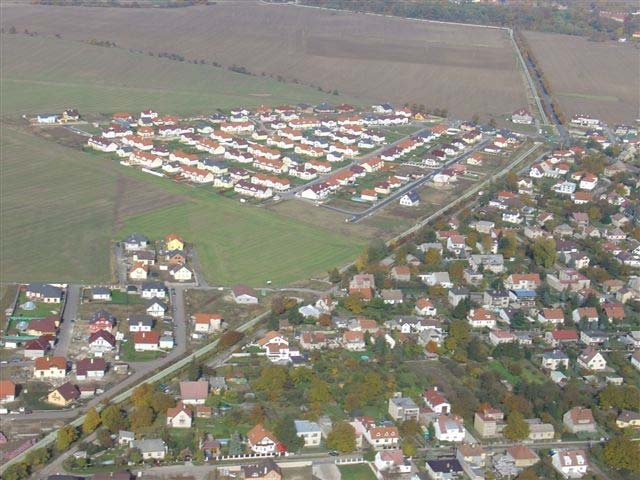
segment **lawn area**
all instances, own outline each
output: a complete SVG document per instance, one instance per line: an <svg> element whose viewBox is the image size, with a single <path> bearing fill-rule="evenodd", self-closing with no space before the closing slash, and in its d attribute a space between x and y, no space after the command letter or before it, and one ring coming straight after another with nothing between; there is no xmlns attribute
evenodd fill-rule
<svg viewBox="0 0 640 480"><path fill-rule="evenodd" d="M61 308L61 304L50 304L34 301L33 303L35 308L31 310L23 309L19 307L29 301L28 300L24 292L21 292L18 301L18 306L14 312L14 316L19 317L43 318L52 315L59 314Z"/></svg>
<svg viewBox="0 0 640 480"><path fill-rule="evenodd" d="M0 331L4 331L7 321L7 317L5 314L5 310L11 307L15 298L18 286L14 285L8 285L0 288Z"/></svg>
<svg viewBox="0 0 640 480"><path fill-rule="evenodd" d="M342 480L375 480L376 478L373 472L368 464L357 464L355 465L349 465L339 466L340 471Z"/></svg>
<svg viewBox="0 0 640 480"><path fill-rule="evenodd" d="M504 365L498 360L495 360L489 363L489 367L498 373L502 378L506 380L514 386L516 386L520 381L518 377L508 371Z"/></svg>
<svg viewBox="0 0 640 480"><path fill-rule="evenodd" d="M139 111L150 107L167 114L211 113L219 108L224 109L238 106L253 107L265 103L273 104L306 102L319 103L326 100L355 103L352 98L344 96L337 97L306 86L279 82L273 79L234 73L223 68L175 61L132 52L121 48L107 48L64 39L2 34L1 89L3 115L57 111L73 106L83 114L112 113L118 111Z"/></svg>
<svg viewBox="0 0 640 480"><path fill-rule="evenodd" d="M119 350L120 359L124 361L131 362L151 361L164 355L164 352L158 351L147 351L139 352L135 351L134 347L134 343L132 339L130 339L126 342L121 342L120 345L120 352Z"/></svg>
<svg viewBox="0 0 640 480"><path fill-rule="evenodd" d="M361 239L353 240L325 228L281 216L268 210L241 204L206 191L192 189L194 201L174 205L152 212L128 218L117 236L122 237L133 232L140 232L152 238L160 238L169 233L176 232L193 242L209 283L215 285L230 285L241 282L256 286L265 285L269 279L275 285L283 285L316 275L322 275L332 267L346 263L360 252L364 244ZM151 182L161 181L167 183L167 187L190 188L172 184L163 179L151 178Z"/></svg>

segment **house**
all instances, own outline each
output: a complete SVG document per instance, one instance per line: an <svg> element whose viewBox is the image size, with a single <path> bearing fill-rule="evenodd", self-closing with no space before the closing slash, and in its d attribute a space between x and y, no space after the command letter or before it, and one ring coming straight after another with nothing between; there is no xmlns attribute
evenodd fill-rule
<svg viewBox="0 0 640 480"><path fill-rule="evenodd" d="M162 299L166 298L166 290L165 286L163 282L144 282L141 287L141 297L145 299L153 299L155 298Z"/></svg>
<svg viewBox="0 0 640 480"><path fill-rule="evenodd" d="M322 433L320 426L316 422L312 422L305 420L295 420L294 423L296 431L296 435L304 440L304 447L315 447L319 446L321 441Z"/></svg>
<svg viewBox="0 0 640 480"><path fill-rule="evenodd" d="M565 413L563 416L563 423L564 425L570 433L589 432L596 432L596 424L591 409L578 406L573 408Z"/></svg>
<svg viewBox="0 0 640 480"><path fill-rule="evenodd" d="M411 398L407 397L402 397L400 392L395 392L388 402L388 412L392 419L395 421L403 422L409 420L417 420L419 416L419 408Z"/></svg>
<svg viewBox="0 0 640 480"><path fill-rule="evenodd" d="M622 429L627 428L640 429L640 413L632 411L627 410L623 410L618 417L616 421L617 426Z"/></svg>
<svg viewBox="0 0 640 480"><path fill-rule="evenodd" d="M544 352L542 355L541 367L554 371L560 368L569 368L569 358L564 352L557 350L549 352Z"/></svg>
<svg viewBox="0 0 640 480"><path fill-rule="evenodd" d="M270 431L265 429L262 423L257 423L247 434L247 439L249 447L254 453L261 454L271 454L275 453L282 448L274 434Z"/></svg>
<svg viewBox="0 0 640 480"><path fill-rule="evenodd" d="M209 382L205 380L199 380L197 381L183 381L179 383L180 391L180 397L183 403L187 405L204 405L209 393Z"/></svg>
<svg viewBox="0 0 640 480"><path fill-rule="evenodd" d="M46 356L46 357L35 358L34 371L34 378L39 379L58 379L65 378L67 369L67 362L65 358L60 356Z"/></svg>
<svg viewBox="0 0 640 480"><path fill-rule="evenodd" d="M375 277L371 274L358 274L354 275L349 284L349 294L358 296L364 300L369 300L373 298L373 294L375 289Z"/></svg>
<svg viewBox="0 0 640 480"><path fill-rule="evenodd" d="M562 330L554 330L550 332L545 332L545 341L554 347L560 344L565 343L578 342L578 334L577 330L573 329L564 329Z"/></svg>
<svg viewBox="0 0 640 480"><path fill-rule="evenodd" d="M429 299L423 297L416 300L415 310L416 314L423 316L435 316L437 313L437 309Z"/></svg>
<svg viewBox="0 0 640 480"><path fill-rule="evenodd" d="M403 303L403 295L402 290L396 289L382 289L380 292L380 296L383 300L385 304L395 305Z"/></svg>
<svg viewBox="0 0 640 480"><path fill-rule="evenodd" d="M148 270L149 272L148 266L141 262L135 262L129 272L129 278L132 280L146 280L148 276Z"/></svg>
<svg viewBox="0 0 640 480"><path fill-rule="evenodd" d="M564 313L562 309L558 308L545 308L539 313L537 319L540 323L545 324L559 325L564 323Z"/></svg>
<svg viewBox="0 0 640 480"><path fill-rule="evenodd" d="M535 274L510 274L504 282L504 287L508 290L535 290L542 284L539 274Z"/></svg>
<svg viewBox="0 0 640 480"><path fill-rule="evenodd" d="M511 114L511 119L512 123L517 124L531 125L533 122L533 116L525 109L521 109Z"/></svg>
<svg viewBox="0 0 640 480"><path fill-rule="evenodd" d="M423 394L423 398L425 405L431 409L434 412L440 415L445 415L451 413L451 405L441 393L438 389L438 387L434 387L426 390Z"/></svg>
<svg viewBox="0 0 640 480"><path fill-rule="evenodd" d="M109 288L101 287L96 287L91 289L90 293L92 301L106 301L110 302L112 299L111 291Z"/></svg>
<svg viewBox="0 0 640 480"><path fill-rule="evenodd" d="M445 288L453 288L453 282L451 282L450 277L448 272L429 272L427 273L418 275L419 279L428 286L432 286L439 285Z"/></svg>
<svg viewBox="0 0 640 480"><path fill-rule="evenodd" d="M504 419L504 413L502 410L495 408L485 408L475 413L474 418L474 427L481 437L486 438L497 437L501 435L503 430L506 425L506 421Z"/></svg>
<svg viewBox="0 0 640 480"><path fill-rule="evenodd" d="M157 298L152 298L146 305L146 310L147 314L153 317L159 318L164 316L168 308L167 304L166 304Z"/></svg>
<svg viewBox="0 0 640 480"><path fill-rule="evenodd" d="M467 315L467 320L472 328L495 328L496 324L496 319L495 315L491 312L482 308L474 308L476 309L471 309Z"/></svg>
<svg viewBox="0 0 640 480"><path fill-rule="evenodd" d="M159 350L159 342L160 336L158 332L152 331L150 332L135 332L133 335L134 348L136 352L147 351L155 351Z"/></svg>
<svg viewBox="0 0 640 480"><path fill-rule="evenodd" d="M640 350L635 350L630 359L631 364L637 369L640 370Z"/></svg>
<svg viewBox="0 0 640 480"><path fill-rule="evenodd" d="M524 420L529 425L529 434L528 439L535 441L546 440L550 440L554 439L555 435L555 430L553 424L549 423L544 423L538 418Z"/></svg>
<svg viewBox="0 0 640 480"><path fill-rule="evenodd" d="M577 364L583 368L588 370L595 371L601 371L606 369L607 363L603 355L597 350L593 347L590 346L581 352L581 353L577 358Z"/></svg>
<svg viewBox="0 0 640 480"><path fill-rule="evenodd" d="M410 458L406 458L401 449L393 449L391 450L384 450L376 453L374 460L374 466L378 473L382 476L386 474L394 474L399 475L411 473L412 465Z"/></svg>
<svg viewBox="0 0 640 480"><path fill-rule="evenodd" d="M411 190L405 194L401 196L399 203L403 206L408 207L414 207L420 205L420 197L416 190Z"/></svg>
<svg viewBox="0 0 640 480"><path fill-rule="evenodd" d="M84 358L76 362L76 378L78 381L103 379L106 369L106 363L104 359L100 358Z"/></svg>
<svg viewBox="0 0 640 480"><path fill-rule="evenodd" d="M565 450L557 450L552 456L552 465L564 478L571 479L580 478L585 475L589 467L588 460L585 451L580 449L571 450L567 449Z"/></svg>
<svg viewBox="0 0 640 480"><path fill-rule="evenodd" d="M134 440L130 443L131 448L138 449L142 455L143 460L163 460L165 457L168 449L165 443L162 439L144 439L140 440Z"/></svg>
<svg viewBox="0 0 640 480"><path fill-rule="evenodd" d="M0 380L0 404L12 402L16 399L17 395L17 386L13 381L9 380Z"/></svg>
<svg viewBox="0 0 640 480"><path fill-rule="evenodd" d="M573 310L572 315L572 319L575 323L579 323L580 321L584 320L590 323L597 323L599 319L599 316L596 308L592 307L580 307Z"/></svg>
<svg viewBox="0 0 640 480"><path fill-rule="evenodd" d="M235 302L239 304L258 304L258 298L257 294L254 289L246 285L241 284L235 285L232 289L232 294Z"/></svg>
<svg viewBox="0 0 640 480"><path fill-rule="evenodd" d="M459 288L451 288L447 294L447 298L450 304L455 307L460 303L465 300L469 298L469 290L465 287L461 287Z"/></svg>
<svg viewBox="0 0 640 480"><path fill-rule="evenodd" d="M184 250L185 246L184 240L179 236L175 234L167 234L164 239L165 243L165 247L167 251L180 250L180 251Z"/></svg>
<svg viewBox="0 0 640 480"><path fill-rule="evenodd" d="M392 268L390 273L392 278L397 281L403 282L407 282L411 280L411 271L409 267L405 265L399 265Z"/></svg>
<svg viewBox="0 0 640 480"><path fill-rule="evenodd" d="M50 316L43 318L37 318L30 320L25 332L27 335L38 336L43 336L43 335L55 337L57 332L58 327L60 318L56 316Z"/></svg>
<svg viewBox="0 0 640 480"><path fill-rule="evenodd" d="M28 300L57 304L61 303L63 295L63 291L62 288L48 284L34 283L26 286L25 295Z"/></svg>
<svg viewBox="0 0 640 480"><path fill-rule="evenodd" d="M434 423L435 435L438 440L450 442L461 442L465 439L466 432L464 428L462 419L460 417L453 415L443 415L438 417Z"/></svg>
<svg viewBox="0 0 640 480"><path fill-rule="evenodd" d="M125 238L122 243L124 247L127 252L142 250L146 249L149 245L149 239L145 236L140 234L134 233Z"/></svg>
<svg viewBox="0 0 640 480"><path fill-rule="evenodd" d="M48 394L47 398L47 402L57 406L64 407L69 405L80 397L80 392L77 387L70 382L65 383Z"/></svg>
<svg viewBox="0 0 640 480"><path fill-rule="evenodd" d="M151 315L145 314L135 314L128 317L129 332L150 332L153 328L155 323L155 319Z"/></svg>
<svg viewBox="0 0 640 480"><path fill-rule="evenodd" d="M105 310L99 310L91 315L89 319L89 329L92 334L100 330L104 330L109 331L114 327L115 323L115 318L112 314Z"/></svg>
<svg viewBox="0 0 640 480"><path fill-rule="evenodd" d="M193 277L193 273L189 268L184 265L176 265L169 269L170 274L174 280L183 282L187 281L191 281Z"/></svg>
<svg viewBox="0 0 640 480"><path fill-rule="evenodd" d="M602 305L603 310L607 319L611 324L615 320L621 320L625 318L624 306L623 304L617 303L607 302Z"/></svg>
<svg viewBox="0 0 640 480"><path fill-rule="evenodd" d="M222 328L223 317L219 314L197 313L192 316L194 323L194 331L201 333L210 334L221 330Z"/></svg>
<svg viewBox="0 0 640 480"><path fill-rule="evenodd" d="M533 450L526 446L522 444L508 447L506 452L508 457L514 464L518 468L524 469L536 464L539 460L539 458Z"/></svg>
<svg viewBox="0 0 640 480"><path fill-rule="evenodd" d="M435 480L450 480L463 477L463 469L459 461L454 458L439 458L441 459L428 460L426 461L425 468L429 478Z"/></svg>
<svg viewBox="0 0 640 480"><path fill-rule="evenodd" d="M364 339L364 332L360 331L347 331L343 333L342 340L342 344L344 348L350 351L363 351L366 347Z"/></svg>
<svg viewBox="0 0 640 480"><path fill-rule="evenodd" d="M45 337L42 337L27 341L24 348L24 359L32 359L45 356L48 351L50 350L51 346L50 342Z"/></svg>
<svg viewBox="0 0 640 480"><path fill-rule="evenodd" d="M135 439L135 433L130 431L121 430L118 432L118 436L117 441L118 445L123 445L130 446L131 444Z"/></svg>
<svg viewBox="0 0 640 480"><path fill-rule="evenodd" d="M269 458L264 460L257 464L243 465L241 468L244 480L282 480L283 477L281 468L277 465L273 459Z"/></svg>
<svg viewBox="0 0 640 480"><path fill-rule="evenodd" d="M174 428L191 428L193 417L193 412L183 401L179 401L176 405L177 406L167 409L166 416L166 426Z"/></svg>
<svg viewBox="0 0 640 480"><path fill-rule="evenodd" d="M286 337L275 331L269 331L260 339L255 343L266 352L267 358L274 362L284 360L289 360L289 343Z"/></svg>
<svg viewBox="0 0 640 480"><path fill-rule="evenodd" d="M91 352L98 356L104 353L110 352L114 350L116 346L116 340L114 336L109 332L105 330L99 330L91 335L87 341Z"/></svg>
<svg viewBox="0 0 640 480"><path fill-rule="evenodd" d="M375 427L370 428L365 431L364 437L371 446L376 449L398 447L400 437L397 427Z"/></svg>
<svg viewBox="0 0 640 480"><path fill-rule="evenodd" d="M489 334L489 340L492 345L496 346L502 344L509 343L513 343L517 341L516 335L506 330L502 330L492 329Z"/></svg>

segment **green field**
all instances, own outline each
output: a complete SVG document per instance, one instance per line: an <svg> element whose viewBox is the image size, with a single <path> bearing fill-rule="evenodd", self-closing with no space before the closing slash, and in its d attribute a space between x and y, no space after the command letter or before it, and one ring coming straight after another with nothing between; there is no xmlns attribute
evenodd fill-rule
<svg viewBox="0 0 640 480"><path fill-rule="evenodd" d="M230 284L241 282L262 286L268 279L280 285L325 272L328 268L345 263L355 256L365 242L361 239L352 240L326 228L281 216L274 212L230 200L216 194L213 189L196 189L144 174L139 171L123 167L110 160L108 156L87 154L50 142L3 124L3 135L0 150L2 157L2 199L0 211L2 215L1 274L3 281L27 282L32 281L104 282L111 278L110 243L130 232L138 231L155 238L174 231L195 244L206 276L211 283Z"/></svg>
<svg viewBox="0 0 640 480"><path fill-rule="evenodd" d="M372 480L376 478L376 477L370 467L366 464L357 464L353 465L347 465L339 466L340 471L342 480Z"/></svg>
<svg viewBox="0 0 640 480"><path fill-rule="evenodd" d="M325 100L354 102L351 98L326 94L310 87L280 82L271 78L245 75L212 66L181 62L131 52L127 49L95 46L80 42L50 37L31 37L21 34L2 34L0 69L2 104L2 115L24 114L57 111L70 107L78 108L81 113L112 113L118 111L139 111L146 108L153 108L163 113L174 114L210 113L216 110L239 106L253 107L262 104L297 103L318 103Z"/></svg>

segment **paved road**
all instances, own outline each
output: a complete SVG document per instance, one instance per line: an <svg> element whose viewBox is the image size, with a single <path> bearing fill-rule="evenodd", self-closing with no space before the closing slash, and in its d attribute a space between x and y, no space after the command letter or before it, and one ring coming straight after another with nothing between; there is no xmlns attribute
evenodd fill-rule
<svg viewBox="0 0 640 480"><path fill-rule="evenodd" d="M79 285L68 285L66 293L65 307L62 316L62 320L57 337L57 343L54 351L56 355L62 356L66 357L71 342L74 322L76 321L78 308L80 302L81 288Z"/></svg>

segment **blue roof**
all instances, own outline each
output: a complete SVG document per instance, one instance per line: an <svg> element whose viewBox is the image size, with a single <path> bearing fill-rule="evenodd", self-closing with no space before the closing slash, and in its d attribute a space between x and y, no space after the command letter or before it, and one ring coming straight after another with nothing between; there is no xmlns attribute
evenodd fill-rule
<svg viewBox="0 0 640 480"><path fill-rule="evenodd" d="M537 295L535 291L536 290L510 290L519 298L535 298Z"/></svg>

